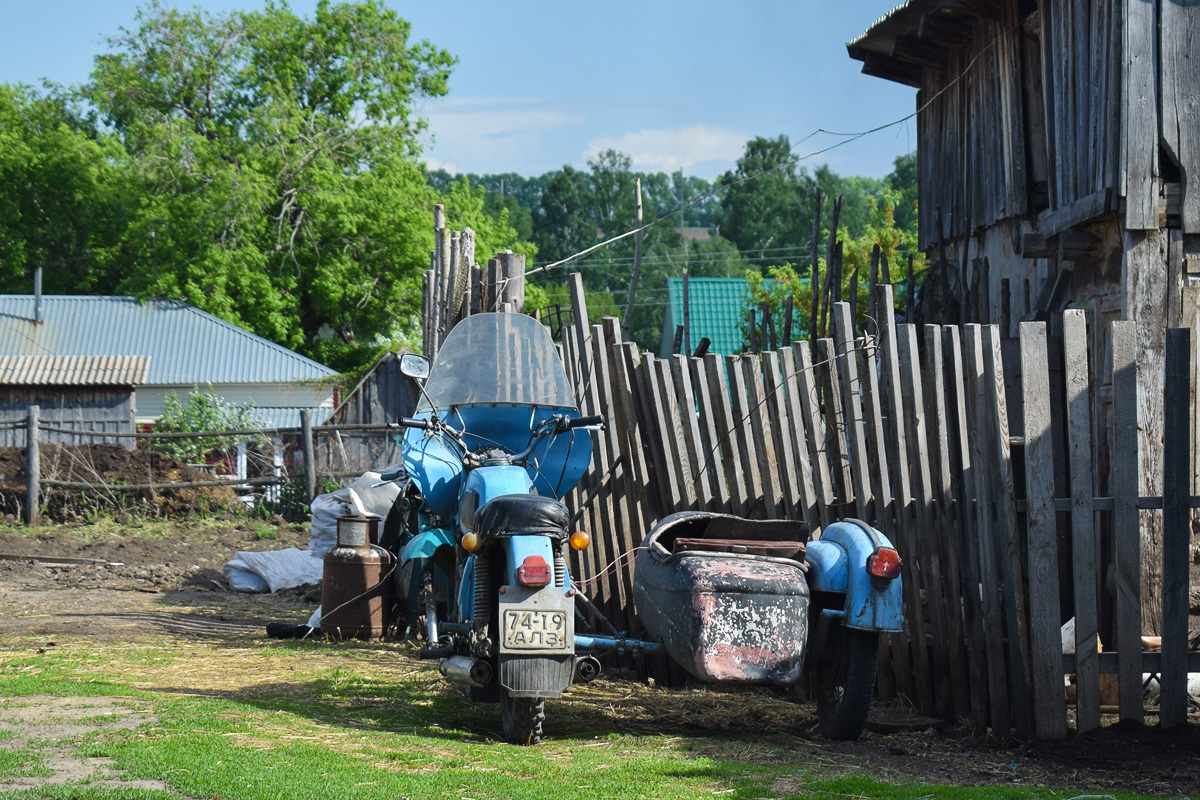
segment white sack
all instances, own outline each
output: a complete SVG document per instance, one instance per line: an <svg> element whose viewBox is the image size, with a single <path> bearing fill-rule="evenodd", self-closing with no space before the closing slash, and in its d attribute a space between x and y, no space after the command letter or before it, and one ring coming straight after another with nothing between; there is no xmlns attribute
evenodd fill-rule
<svg viewBox="0 0 1200 800"><path fill-rule="evenodd" d="M282 589L303 585L321 583L324 559L312 557L309 552L293 548L283 550L262 552L238 551L232 560L225 565L224 572L232 587L239 591L275 592ZM266 587L255 589L250 588L242 589L235 584L235 575L239 581L244 581L243 576L237 576L237 572L246 572L257 576Z"/></svg>

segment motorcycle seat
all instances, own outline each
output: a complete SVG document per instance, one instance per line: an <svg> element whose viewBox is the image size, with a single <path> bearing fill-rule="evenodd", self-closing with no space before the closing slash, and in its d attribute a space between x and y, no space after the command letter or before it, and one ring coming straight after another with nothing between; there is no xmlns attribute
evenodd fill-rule
<svg viewBox="0 0 1200 800"><path fill-rule="evenodd" d="M526 495L506 495L494 498L483 505L477 512L476 533L485 537L524 535L543 535L566 539L569 519L569 513L562 503L550 498L530 494Z"/></svg>

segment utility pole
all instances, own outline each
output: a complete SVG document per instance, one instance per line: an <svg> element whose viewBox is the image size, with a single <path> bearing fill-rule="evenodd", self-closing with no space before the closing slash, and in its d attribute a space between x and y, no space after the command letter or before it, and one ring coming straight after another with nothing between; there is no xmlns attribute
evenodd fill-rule
<svg viewBox="0 0 1200 800"><path fill-rule="evenodd" d="M642 250L642 238L643 210L640 178L636 178L636 223L634 264L627 296L627 301L622 323L622 332L628 333L630 326L630 320L634 305L635 292L640 275Z"/></svg>

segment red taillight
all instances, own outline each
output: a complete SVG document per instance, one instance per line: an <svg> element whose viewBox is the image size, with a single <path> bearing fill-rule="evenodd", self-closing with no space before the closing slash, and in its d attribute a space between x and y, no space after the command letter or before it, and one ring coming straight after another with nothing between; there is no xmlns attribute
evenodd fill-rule
<svg viewBox="0 0 1200 800"><path fill-rule="evenodd" d="M541 555L533 555L526 558L517 571L518 581L523 586L536 587L547 586L552 580L552 568Z"/></svg>
<svg viewBox="0 0 1200 800"><path fill-rule="evenodd" d="M880 547L867 558L867 571L871 576L886 579L893 579L899 576L901 571L902 561L896 550Z"/></svg>

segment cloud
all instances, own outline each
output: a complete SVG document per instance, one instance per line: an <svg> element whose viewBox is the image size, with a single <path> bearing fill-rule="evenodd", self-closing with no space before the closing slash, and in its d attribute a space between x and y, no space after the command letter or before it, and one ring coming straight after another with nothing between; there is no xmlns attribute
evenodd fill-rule
<svg viewBox="0 0 1200 800"><path fill-rule="evenodd" d="M519 98L468 98L445 102L423 110L422 114L429 122L426 144L426 156L429 162L450 162L469 172L492 173L510 171L531 175L552 168L553 164L542 163L547 140L563 129L581 122L584 117L578 113L546 107L536 101Z"/></svg>
<svg viewBox="0 0 1200 800"><path fill-rule="evenodd" d="M614 149L631 155L634 170L655 172L694 171L690 168L702 167L704 172L719 172L724 167L731 166L742 153L745 144L751 137L743 133L701 125L677 128L645 129L615 137L598 137L591 140L585 151L585 158L591 158L607 149Z"/></svg>

